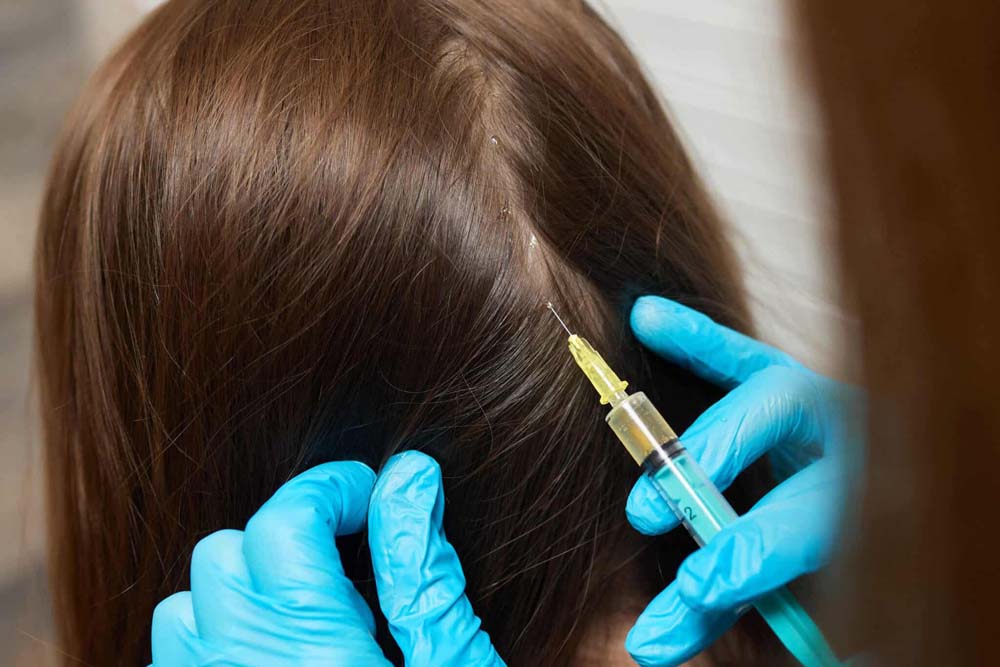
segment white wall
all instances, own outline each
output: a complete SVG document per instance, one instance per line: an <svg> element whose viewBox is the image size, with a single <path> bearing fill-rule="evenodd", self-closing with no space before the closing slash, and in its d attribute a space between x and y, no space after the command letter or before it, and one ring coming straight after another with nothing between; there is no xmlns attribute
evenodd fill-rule
<svg viewBox="0 0 1000 667"><path fill-rule="evenodd" d="M654 81L731 229L743 259L754 310L762 337L780 346L818 370L839 375L842 333L851 323L844 318L829 254L828 200L816 156L819 143L818 122L799 78L792 27L786 17L784 0L597 0L609 19L628 40Z"/></svg>

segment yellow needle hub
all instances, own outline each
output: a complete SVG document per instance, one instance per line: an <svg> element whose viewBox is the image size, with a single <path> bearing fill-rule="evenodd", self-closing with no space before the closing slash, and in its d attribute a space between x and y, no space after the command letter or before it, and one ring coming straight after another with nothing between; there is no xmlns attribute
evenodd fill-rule
<svg viewBox="0 0 1000 667"><path fill-rule="evenodd" d="M620 379L599 354L593 348L587 340L573 333L568 340L569 348L574 359L600 396L600 403L616 406L627 397L625 390L628 385L626 381Z"/></svg>

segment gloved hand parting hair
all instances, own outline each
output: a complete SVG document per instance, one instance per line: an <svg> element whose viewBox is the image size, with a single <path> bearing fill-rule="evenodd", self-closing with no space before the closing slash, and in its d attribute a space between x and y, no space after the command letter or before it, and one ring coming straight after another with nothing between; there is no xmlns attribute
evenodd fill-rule
<svg viewBox="0 0 1000 667"><path fill-rule="evenodd" d="M642 297L634 306L631 318L633 330L643 344L662 357L732 391L707 411L680 438L721 490L729 486L740 472L761 456L783 447L782 460L802 459L800 452L820 451L820 457L786 479L681 565L674 582L650 603L630 632L625 646L640 665L660 667L679 664L701 651L727 629L750 601L820 567L829 560L836 537L845 489L845 452L854 410L861 405L858 392L809 370L784 353L720 325L696 311L659 297ZM666 503L643 475L636 484L627 503L627 519L643 534L660 534L674 528L678 523Z"/></svg>
<svg viewBox="0 0 1000 667"><path fill-rule="evenodd" d="M497 654L465 594L465 579L457 554L444 535L443 524L444 498L440 467L433 459L415 450L394 456L378 476L369 510L369 542L381 609L387 618L391 633L405 656L407 666L478 667L502 667L505 663Z"/></svg>
<svg viewBox="0 0 1000 667"><path fill-rule="evenodd" d="M410 667L504 666L464 594L465 581L456 554L442 533L443 500L440 470L431 458L416 452L407 452L391 458L377 479L369 468L357 462L335 462L318 466L285 483L248 522L245 531L223 530L206 537L193 550L191 569L191 590L168 597L155 608L152 626L153 667L230 664L284 667L343 665L390 666L374 638L375 626L372 613L343 571L333 536L358 532L368 519L370 545L381 607Z"/></svg>

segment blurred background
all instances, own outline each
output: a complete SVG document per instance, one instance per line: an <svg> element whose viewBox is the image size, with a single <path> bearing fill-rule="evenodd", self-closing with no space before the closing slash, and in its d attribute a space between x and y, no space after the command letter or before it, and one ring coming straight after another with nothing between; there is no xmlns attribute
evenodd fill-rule
<svg viewBox="0 0 1000 667"><path fill-rule="evenodd" d="M818 126L797 74L795 41L781 0L605 0L597 3L630 42L654 80L729 223L742 257L761 335L824 373L843 376L839 360L843 334L850 331L832 276L827 221L828 202L817 165ZM48 665L59 653L48 617L44 576L43 513L40 499L39 436L31 397L31 260L34 231L46 166L61 120L83 82L103 56L140 18L149 0L0 0L0 665Z"/></svg>

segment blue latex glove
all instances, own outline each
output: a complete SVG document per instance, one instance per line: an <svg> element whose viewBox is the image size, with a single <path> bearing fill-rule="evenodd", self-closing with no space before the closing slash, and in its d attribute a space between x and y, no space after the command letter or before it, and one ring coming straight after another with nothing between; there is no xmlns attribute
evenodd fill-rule
<svg viewBox="0 0 1000 667"><path fill-rule="evenodd" d="M465 580L456 554L445 538L442 527L443 499L440 469L431 458L416 452L407 452L391 458L379 476L359 462L335 462L318 466L285 483L248 522L245 531L221 530L199 541L192 555L191 590L175 594L158 604L152 622L152 650L154 667L187 667L195 665L267 665L271 667L343 666L386 667L390 665L374 639L375 626L372 613L343 570L333 536L359 532L368 517L369 534L380 604L409 667L504 666L464 594Z"/></svg>
<svg viewBox="0 0 1000 667"><path fill-rule="evenodd" d="M676 666L702 651L729 627L752 600L826 564L835 541L845 489L842 457L858 401L857 391L813 372L782 352L718 324L699 312L659 297L642 297L636 302L631 315L632 328L642 344L664 358L732 391L698 418L680 439L720 489L725 490L742 470L763 455L781 450L783 460L805 460L807 465L773 489L750 510L683 562L675 579L640 615L626 642L626 648L641 666ZM679 522L645 475L636 483L627 502L627 516L632 525L643 534L661 534L676 527ZM821 456L809 464L809 456Z"/></svg>

